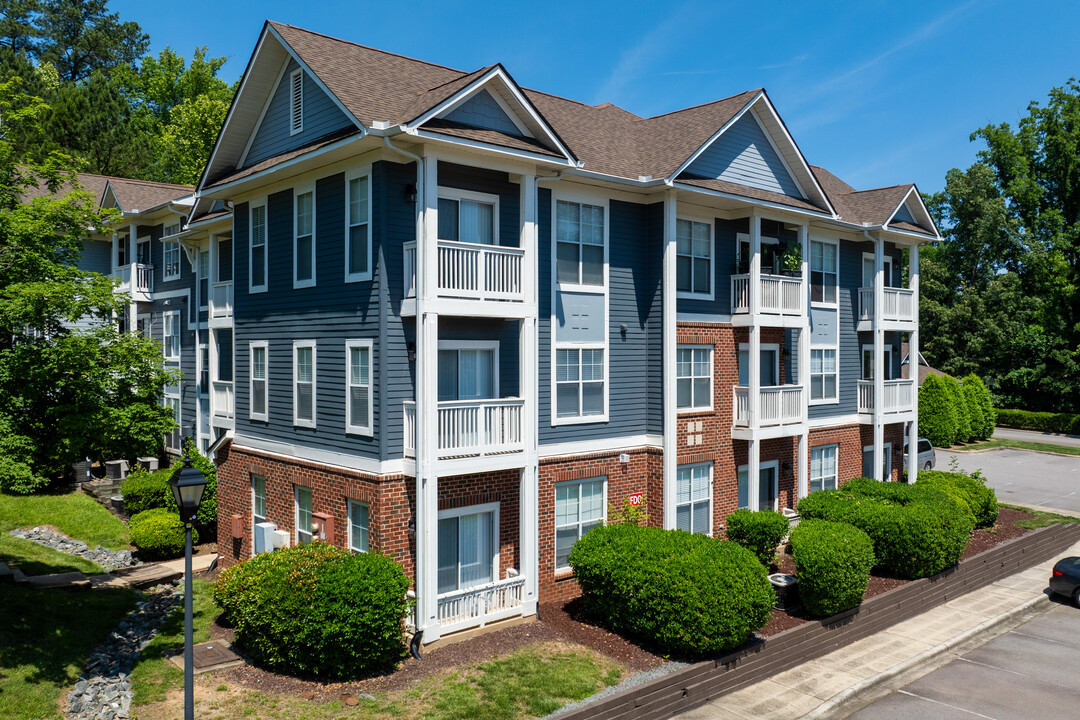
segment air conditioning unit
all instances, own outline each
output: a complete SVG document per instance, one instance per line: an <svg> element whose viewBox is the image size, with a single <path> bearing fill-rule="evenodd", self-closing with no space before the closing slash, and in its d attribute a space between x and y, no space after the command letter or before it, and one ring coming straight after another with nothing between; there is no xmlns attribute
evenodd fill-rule
<svg viewBox="0 0 1080 720"><path fill-rule="evenodd" d="M272 534L272 547L273 549L289 547L289 533L282 530L274 530Z"/></svg>
<svg viewBox="0 0 1080 720"><path fill-rule="evenodd" d="M277 529L275 524L270 522L263 522L255 524L254 541L254 553L258 554L275 549L274 540L274 534Z"/></svg>

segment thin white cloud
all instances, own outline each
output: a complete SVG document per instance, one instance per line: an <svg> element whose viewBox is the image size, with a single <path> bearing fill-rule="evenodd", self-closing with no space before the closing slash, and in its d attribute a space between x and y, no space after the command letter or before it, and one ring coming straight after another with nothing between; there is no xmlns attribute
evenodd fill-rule
<svg viewBox="0 0 1080 720"><path fill-rule="evenodd" d="M809 54L803 53L787 61L779 63L760 66L757 68L760 70L771 70L789 67L797 65L803 62L809 58Z"/></svg>

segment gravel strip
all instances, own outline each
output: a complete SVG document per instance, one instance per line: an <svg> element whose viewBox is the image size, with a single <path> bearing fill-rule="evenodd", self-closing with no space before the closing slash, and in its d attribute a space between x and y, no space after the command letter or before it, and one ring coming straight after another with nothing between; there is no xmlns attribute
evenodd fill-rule
<svg viewBox="0 0 1080 720"><path fill-rule="evenodd" d="M98 564L107 572L117 569L143 564L134 558L132 552L127 550L113 551L100 546L90 549L86 543L72 539L61 533L46 527L39 526L28 530L18 529L12 530L8 533L15 537L28 540L67 554L78 556Z"/></svg>

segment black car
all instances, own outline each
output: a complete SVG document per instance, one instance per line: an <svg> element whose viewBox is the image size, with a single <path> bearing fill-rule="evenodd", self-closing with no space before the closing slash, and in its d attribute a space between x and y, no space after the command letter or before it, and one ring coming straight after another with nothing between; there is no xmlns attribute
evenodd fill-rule
<svg viewBox="0 0 1080 720"><path fill-rule="evenodd" d="M1080 557L1073 557L1062 558L1055 565L1049 582L1049 586L1052 592L1064 596L1070 597L1076 605L1080 607Z"/></svg>

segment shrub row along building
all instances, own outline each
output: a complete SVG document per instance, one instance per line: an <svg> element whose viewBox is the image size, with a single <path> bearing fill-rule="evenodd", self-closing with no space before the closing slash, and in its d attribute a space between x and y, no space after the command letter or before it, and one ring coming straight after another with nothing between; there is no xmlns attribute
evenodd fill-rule
<svg viewBox="0 0 1080 720"><path fill-rule="evenodd" d="M189 434L219 462L219 549L228 564L273 547L321 537L354 550L388 553L413 577L423 640L535 611L537 603L576 593L567 557L576 539L612 514L636 508L654 525L722 536L725 517L738 507L787 509L808 493L863 475L897 480L908 427L915 428L917 387L901 377L900 336L918 348L918 248L938 233L913 184L858 191L804 157L763 89L646 119L609 104L592 106L520 87L500 64L466 73L275 23L266 23L198 189L97 178L104 204L121 208L127 224L86 256L132 294L128 325L162 340L165 361L184 370L184 382L165 393L182 429L166 440L172 451Z"/></svg>

